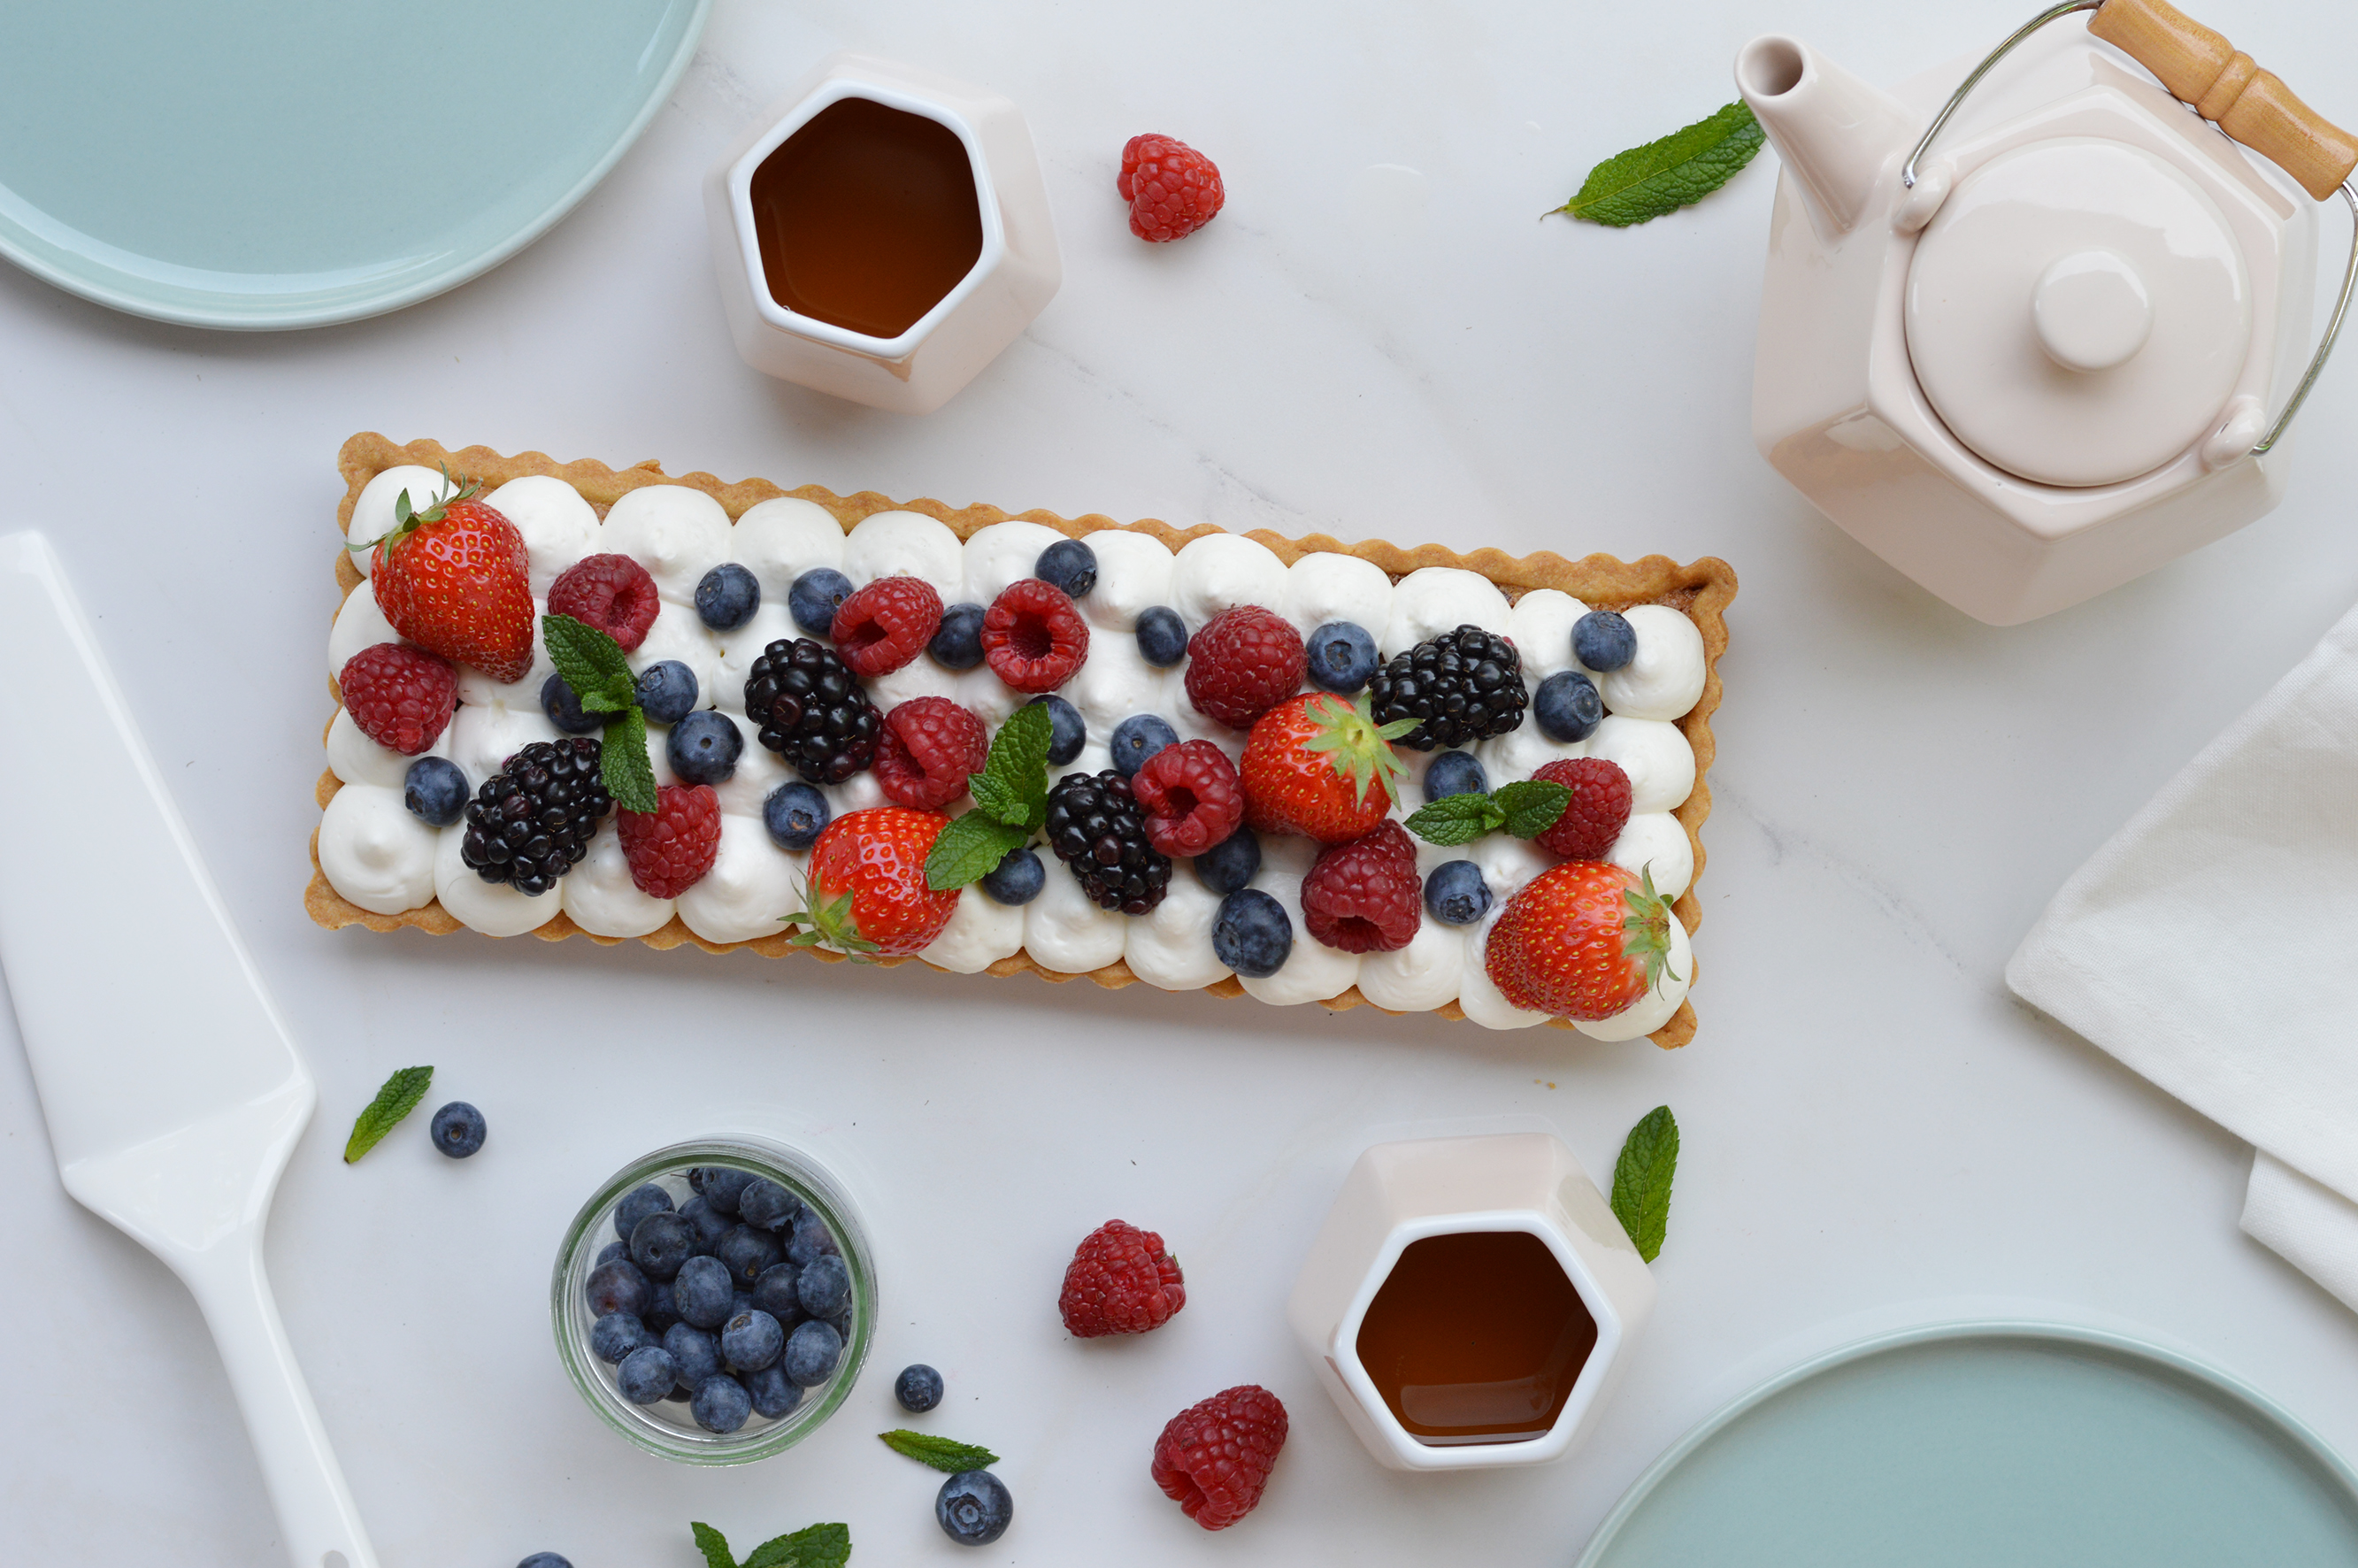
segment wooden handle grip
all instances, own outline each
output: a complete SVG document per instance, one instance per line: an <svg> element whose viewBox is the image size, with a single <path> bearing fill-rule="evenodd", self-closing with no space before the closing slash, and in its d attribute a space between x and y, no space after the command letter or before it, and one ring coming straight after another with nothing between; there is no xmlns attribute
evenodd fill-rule
<svg viewBox="0 0 2358 1568"><path fill-rule="evenodd" d="M2191 20L2166 0L2105 0L2090 20L2090 32L2123 49L2147 68L2169 92L2238 142L2277 163L2316 200L2329 198L2358 167L2358 140L2308 107L2273 73L2258 68L2250 56L2236 50L2223 36Z"/></svg>

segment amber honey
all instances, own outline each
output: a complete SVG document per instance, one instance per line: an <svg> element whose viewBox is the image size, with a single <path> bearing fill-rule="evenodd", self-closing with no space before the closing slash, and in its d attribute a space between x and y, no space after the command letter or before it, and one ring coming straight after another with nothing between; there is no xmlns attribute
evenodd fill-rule
<svg viewBox="0 0 2358 1568"><path fill-rule="evenodd" d="M1597 1325L1555 1257L1538 1237L1520 1231L1485 1231L1428 1237L1408 1245L1371 1303L1357 1338L1357 1356L1382 1398L1407 1432L1427 1444L1527 1441L1553 1426L1597 1340Z"/></svg>
<svg viewBox="0 0 2358 1568"><path fill-rule="evenodd" d="M790 311L871 337L894 339L916 323L973 268L981 254L983 232L975 173L964 145L954 132L936 121L867 99L847 98L826 107L763 159L750 179L749 193L764 276L773 299Z"/></svg>

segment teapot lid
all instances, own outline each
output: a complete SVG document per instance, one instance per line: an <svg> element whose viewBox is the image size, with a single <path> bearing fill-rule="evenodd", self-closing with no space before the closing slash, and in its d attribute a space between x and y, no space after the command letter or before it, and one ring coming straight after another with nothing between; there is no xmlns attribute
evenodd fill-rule
<svg viewBox="0 0 2358 1568"><path fill-rule="evenodd" d="M2086 136L2042 140L1997 156L1959 182L1923 232L1909 268L1904 309L1908 348L1917 377L1933 408L1960 440L1998 469L2048 485L2084 487L2124 481L2156 469L2212 433L2245 365L2252 332L2251 287L2241 250L2214 200L2162 157L2126 143Z"/></svg>

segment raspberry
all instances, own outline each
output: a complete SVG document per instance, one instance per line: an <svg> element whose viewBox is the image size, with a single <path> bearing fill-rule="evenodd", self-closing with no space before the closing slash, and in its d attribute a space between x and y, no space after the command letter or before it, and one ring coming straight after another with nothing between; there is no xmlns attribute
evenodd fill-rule
<svg viewBox="0 0 2358 1568"><path fill-rule="evenodd" d="M714 865L720 838L720 808L716 791L709 784L658 786L656 811L645 813L620 809L617 828L633 884L643 892L658 899L676 898L702 879Z"/></svg>
<svg viewBox="0 0 2358 1568"><path fill-rule="evenodd" d="M1288 1416L1279 1398L1260 1386L1245 1385L1227 1390L1181 1412L1165 1426L1155 1445L1151 1475L1164 1493L1180 1503L1184 1512L1206 1530L1225 1530L1256 1507L1288 1433Z"/></svg>
<svg viewBox="0 0 2358 1568"><path fill-rule="evenodd" d="M1600 757L1553 761L1535 771L1534 778L1565 785L1573 794L1561 817L1531 841L1556 856L1571 860L1601 860L1606 859L1631 815L1632 785L1621 766Z"/></svg>
<svg viewBox="0 0 2358 1568"><path fill-rule="evenodd" d="M1124 146L1117 186L1120 197L1130 203L1130 229L1135 236L1154 243L1177 240L1206 225L1221 210L1226 197L1219 171L1208 157L1173 137L1150 134L1132 137Z"/></svg>
<svg viewBox="0 0 2358 1568"><path fill-rule="evenodd" d="M1053 690L1072 677L1086 658L1089 637L1087 627L1067 594L1037 578L1020 579L1001 592L984 615L981 636L985 660L1002 683L1018 691L1036 694Z"/></svg>
<svg viewBox="0 0 2358 1568"><path fill-rule="evenodd" d="M1422 885L1413 844L1398 822L1387 819L1366 837L1323 850L1303 883L1300 895L1305 927L1312 936L1327 946L1356 953L1399 950L1414 939L1421 922Z"/></svg>
<svg viewBox="0 0 2358 1568"><path fill-rule="evenodd" d="M1246 731L1264 714L1300 689L1305 666L1304 641L1292 624L1268 609L1246 604L1222 611L1196 632L1189 643L1184 683L1187 696L1200 712L1230 728Z"/></svg>
<svg viewBox="0 0 2358 1568"><path fill-rule="evenodd" d="M1078 1338L1147 1332L1165 1323L1185 1304L1183 1273L1175 1260L1165 1250L1162 1237L1118 1219L1108 1222L1081 1240L1065 1272L1057 1305L1066 1330Z"/></svg>
<svg viewBox="0 0 2358 1568"><path fill-rule="evenodd" d="M873 769L885 795L896 804L917 810L940 810L966 792L969 776L983 768L988 759L988 734L980 718L946 697L919 697L895 706L885 717Z"/></svg>
<svg viewBox="0 0 2358 1568"><path fill-rule="evenodd" d="M882 579L848 596L836 611L829 634L837 654L857 676L870 680L905 666L923 652L939 626L944 611L939 593L923 579L903 576Z"/></svg>
<svg viewBox="0 0 2358 1568"><path fill-rule="evenodd" d="M345 707L365 736L404 755L415 756L427 751L441 734L456 706L456 677L450 665L428 653L402 643L387 643L368 646L347 661L338 679Z"/></svg>
<svg viewBox="0 0 2358 1568"><path fill-rule="evenodd" d="M548 613L567 615L609 634L625 653L639 647L661 608L657 589L649 572L629 557L616 554L591 555L558 575L546 595Z"/></svg>
<svg viewBox="0 0 2358 1568"><path fill-rule="evenodd" d="M1146 761L1130 780L1133 795L1146 814L1146 832L1155 849L1167 856L1194 857L1229 838L1242 819L1245 802L1238 770L1215 743L1199 739L1165 747Z"/></svg>

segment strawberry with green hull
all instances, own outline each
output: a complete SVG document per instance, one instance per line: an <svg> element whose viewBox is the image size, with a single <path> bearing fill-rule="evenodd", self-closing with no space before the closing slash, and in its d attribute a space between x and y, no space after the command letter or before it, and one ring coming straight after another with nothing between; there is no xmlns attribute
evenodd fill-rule
<svg viewBox="0 0 2358 1568"><path fill-rule="evenodd" d="M927 885L926 860L949 818L938 813L888 806L851 812L830 821L811 849L804 908L784 917L803 927L791 939L795 945L829 947L859 958L913 955L930 946L950 921L960 899L958 890L936 891Z"/></svg>
<svg viewBox="0 0 2358 1568"><path fill-rule="evenodd" d="M1552 867L1512 896L1487 935L1485 970L1505 999L1515 1007L1583 1022L1599 1022L1623 1012L1667 979L1683 979L1669 968L1673 915L1669 899L1656 892L1650 880L1604 861L1575 860Z"/></svg>
<svg viewBox="0 0 2358 1568"><path fill-rule="evenodd" d="M500 683L521 681L533 665L535 612L529 588L526 548L518 530L503 514L473 498L481 486L472 480L453 484L445 471L446 491L417 510L405 490L395 502L396 527L374 543L372 571L375 597L386 618L401 635L440 657L476 667Z"/></svg>
<svg viewBox="0 0 2358 1568"><path fill-rule="evenodd" d="M1347 843L1368 834L1388 816L1406 773L1390 743L1419 723L1412 718L1379 727L1365 706L1327 692L1312 692L1278 703L1251 726L1239 769L1246 799L1245 822L1256 831L1302 835L1328 845Z"/></svg>

